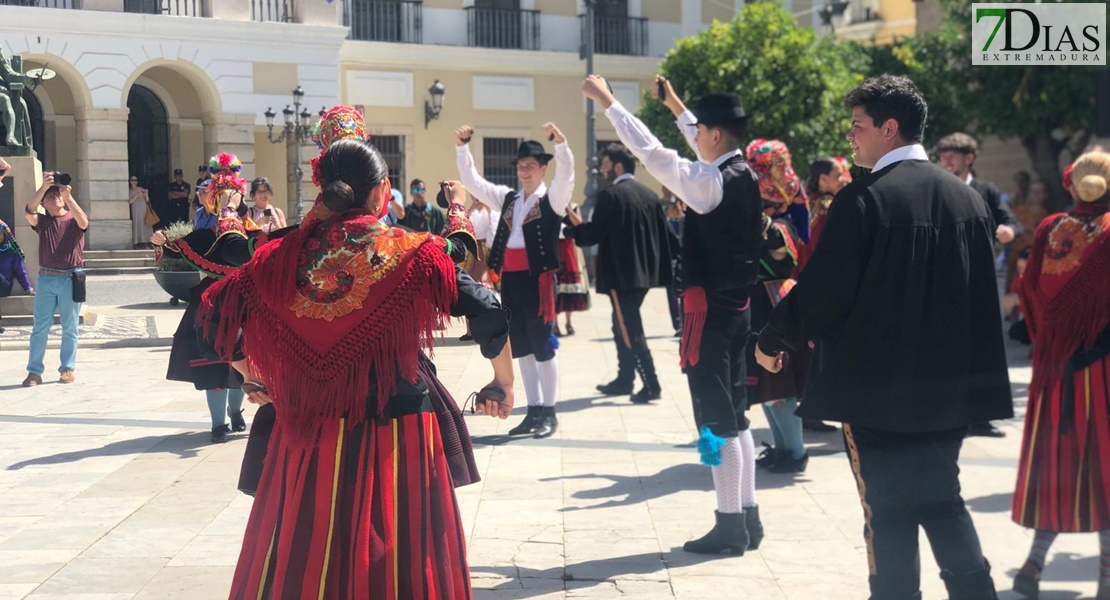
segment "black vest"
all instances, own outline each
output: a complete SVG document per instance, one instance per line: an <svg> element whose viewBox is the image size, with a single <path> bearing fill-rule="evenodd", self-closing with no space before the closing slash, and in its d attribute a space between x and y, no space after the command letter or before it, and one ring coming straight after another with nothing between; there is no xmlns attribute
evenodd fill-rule
<svg viewBox="0 0 1110 600"><path fill-rule="evenodd" d="M702 215L690 210L686 212L683 235L681 277L683 288L702 286L709 292L721 292L729 290L745 290L757 281L758 266L762 245L762 202L756 176L742 155L736 155L720 166L723 177L723 197L719 206L709 213Z"/></svg>
<svg viewBox="0 0 1110 600"><path fill-rule="evenodd" d="M522 227L529 267L529 275L537 276L548 271L556 271L560 268L558 245L562 218L552 210L548 196L544 195L534 206L523 222ZM502 211L488 259L488 265L494 272L500 272L503 265L504 254L511 231L514 211L517 207L518 193L514 191L506 195L502 207Z"/></svg>

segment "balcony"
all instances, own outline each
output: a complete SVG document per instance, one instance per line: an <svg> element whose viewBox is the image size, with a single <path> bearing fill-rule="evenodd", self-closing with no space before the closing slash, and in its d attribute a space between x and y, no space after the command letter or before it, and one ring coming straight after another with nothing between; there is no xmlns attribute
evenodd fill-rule
<svg viewBox="0 0 1110 600"><path fill-rule="evenodd" d="M78 0L0 0L0 6L32 7L49 8L68 9L77 8Z"/></svg>
<svg viewBox="0 0 1110 600"><path fill-rule="evenodd" d="M422 1L416 0L348 0L344 3L343 14L343 25L350 28L349 40L376 41L421 44L423 39Z"/></svg>
<svg viewBox="0 0 1110 600"><path fill-rule="evenodd" d="M203 4L201 0L124 0L123 7L125 13L152 14L163 14L177 16L203 17Z"/></svg>
<svg viewBox="0 0 1110 600"><path fill-rule="evenodd" d="M598 54L606 54L636 56L646 56L648 47L647 40L647 18L600 16L594 16L594 51ZM587 40L587 23L585 15L580 15L582 41Z"/></svg>
<svg viewBox="0 0 1110 600"><path fill-rule="evenodd" d="M464 9L467 13L468 33L468 46L475 47L509 49L538 50L540 46L540 12L535 10L503 9L471 6Z"/></svg>
<svg viewBox="0 0 1110 600"><path fill-rule="evenodd" d="M294 0L251 0L251 20L258 22L283 22L292 23L295 19L295 13Z"/></svg>
<svg viewBox="0 0 1110 600"><path fill-rule="evenodd" d="M849 23L854 24L870 23L881 20L878 8L878 2L871 0L851 0L849 6L847 13L849 18Z"/></svg>

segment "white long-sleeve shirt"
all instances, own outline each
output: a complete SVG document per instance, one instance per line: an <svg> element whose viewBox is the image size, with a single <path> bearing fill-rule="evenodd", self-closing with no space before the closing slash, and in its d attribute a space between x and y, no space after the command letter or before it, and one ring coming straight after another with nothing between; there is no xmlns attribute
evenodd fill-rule
<svg viewBox="0 0 1110 600"><path fill-rule="evenodd" d="M677 151L665 148L642 121L627 111L619 102L615 102L605 111L623 144L643 163L648 172L698 214L707 214L718 207L723 197L723 177L720 170L722 164L741 152L740 150L725 154L710 162L703 161L700 156L698 161L691 161L679 155ZM677 119L676 124L697 156L697 149L694 143L696 119L690 111L686 111Z"/></svg>
<svg viewBox="0 0 1110 600"><path fill-rule="evenodd" d="M543 196L547 195L552 209L558 216L563 216L572 198L574 186L574 158L568 143L555 144L555 173L550 189L543 183L522 202L523 190L515 190L507 186L492 183L483 178L477 171L468 145L457 146L457 164L461 182L474 197L494 211L501 212L505 200L509 193L516 193L516 202L513 211L510 235L507 241L507 247L517 249L526 247L522 228L526 216Z"/></svg>

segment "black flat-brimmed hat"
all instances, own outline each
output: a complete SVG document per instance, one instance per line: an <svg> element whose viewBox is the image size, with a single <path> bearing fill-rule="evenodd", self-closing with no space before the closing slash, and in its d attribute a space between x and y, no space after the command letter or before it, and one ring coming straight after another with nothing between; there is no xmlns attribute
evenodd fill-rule
<svg viewBox="0 0 1110 600"><path fill-rule="evenodd" d="M534 158L545 164L553 158L553 155L546 153L544 147L540 142L533 140L529 140L521 143L518 149L518 154L517 159L513 161L514 166L520 159L530 158Z"/></svg>
<svg viewBox="0 0 1110 600"><path fill-rule="evenodd" d="M745 112L740 99L736 94L726 93L709 93L699 99L697 107L692 111L697 119L697 124L702 124L707 126L743 122L749 117Z"/></svg>

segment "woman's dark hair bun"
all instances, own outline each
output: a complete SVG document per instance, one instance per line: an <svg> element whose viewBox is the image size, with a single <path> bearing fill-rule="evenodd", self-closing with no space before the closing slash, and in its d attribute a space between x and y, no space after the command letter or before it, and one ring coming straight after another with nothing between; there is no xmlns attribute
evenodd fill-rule
<svg viewBox="0 0 1110 600"><path fill-rule="evenodd" d="M322 192L322 200L324 204L330 211L341 212L348 210L354 206L355 199L353 188L341 180L334 180L324 186Z"/></svg>

